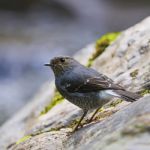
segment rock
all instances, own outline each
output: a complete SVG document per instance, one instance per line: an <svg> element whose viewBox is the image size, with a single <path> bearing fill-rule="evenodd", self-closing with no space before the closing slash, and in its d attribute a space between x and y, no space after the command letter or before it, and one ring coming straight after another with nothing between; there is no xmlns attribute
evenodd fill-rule
<svg viewBox="0 0 150 150"><path fill-rule="evenodd" d="M143 141L145 139L145 135L148 136L150 131L149 129L150 127L150 112L149 108L150 104L150 97L146 97L138 101L129 105L116 113L110 117L93 125L90 125L79 131L75 134L71 136L67 142L66 150L67 149L87 149L89 148L93 150L98 149L111 149L109 150L116 149L121 149L125 150L130 149L135 145L136 147L132 149L136 149L138 146L142 147L142 145L148 149L150 140L147 139L144 144L140 141L142 136L144 137ZM126 143L126 147L122 147L122 142Z"/></svg>
<svg viewBox="0 0 150 150"><path fill-rule="evenodd" d="M150 84L150 31L150 20L148 17L147 19L123 32L115 42L107 48L103 54L98 57L95 61L93 65L93 68L109 76L115 80L118 83L122 84L130 90L136 91L141 88L141 85L146 85L148 81Z"/></svg>
<svg viewBox="0 0 150 150"><path fill-rule="evenodd" d="M148 95L131 104L127 102L120 102L117 104L109 104L105 106L105 109L100 111L94 121L89 124L86 123L86 119L89 118L92 112L87 115L84 121L84 126L74 133L71 134L72 128L77 121L75 120L80 117L82 112L79 108L65 100L53 107L50 111L43 115L40 114L46 104L47 106L54 95L55 91L54 83L48 84L46 83L42 89L24 109L19 112L1 127L0 132L1 138L0 145L0 149L6 149L4 148L15 150L26 149L30 150L45 149L45 150L52 149L60 149L64 150L77 149L102 149L106 150L121 149L125 150L130 149L137 149L148 150L150 146L149 134L150 130L150 96ZM101 72L102 72L127 88L128 90L136 92L142 91L142 95L149 93L150 79L150 26L150 17L140 23L128 29L121 34L114 43L113 43L95 60L92 67ZM94 51L94 44L92 44L82 50L77 55L76 53L75 58L85 65L87 64L90 57ZM19 139L25 135L29 135L28 138Z"/></svg>

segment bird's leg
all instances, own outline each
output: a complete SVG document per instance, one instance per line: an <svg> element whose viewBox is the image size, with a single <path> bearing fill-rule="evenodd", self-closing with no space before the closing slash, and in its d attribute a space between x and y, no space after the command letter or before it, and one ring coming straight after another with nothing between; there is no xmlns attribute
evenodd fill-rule
<svg viewBox="0 0 150 150"><path fill-rule="evenodd" d="M88 121L89 124L93 119L101 107L100 107L97 109L96 110Z"/></svg>
<svg viewBox="0 0 150 150"><path fill-rule="evenodd" d="M77 130L81 122L87 113L88 111L87 110L85 111L84 112L78 123L75 127L73 131L73 132Z"/></svg>

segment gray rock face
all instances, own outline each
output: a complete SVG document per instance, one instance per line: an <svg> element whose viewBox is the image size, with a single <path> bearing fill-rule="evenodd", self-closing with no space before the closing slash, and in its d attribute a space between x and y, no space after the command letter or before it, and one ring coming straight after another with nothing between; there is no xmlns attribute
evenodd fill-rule
<svg viewBox="0 0 150 150"><path fill-rule="evenodd" d="M146 97L148 98L142 99L124 108L116 113L110 117L100 122L93 124L95 125L90 125L73 135L72 136L67 142L68 143L67 148L68 149L88 149L90 146L90 149L109 149L113 148L115 144L117 150L121 148L121 143L120 142L124 141L127 145L127 147L132 146L134 145L135 139L139 146L142 146L142 142L140 145L140 140L142 135L145 139L145 134L147 135L149 134L150 120L150 112L149 108L150 104L149 99L150 101L150 97ZM144 145L148 149L150 140L146 140ZM118 142L120 145L117 145ZM124 147L124 149L128 149L126 148ZM130 141L130 143L127 142ZM137 121L132 121L135 120ZM140 121L143 120L142 122Z"/></svg>
<svg viewBox="0 0 150 150"><path fill-rule="evenodd" d="M93 66L96 70L100 71L109 76L115 80L119 83L122 84L130 90L136 91L141 88L141 85L145 86L149 84L150 84L150 19L148 18L142 22L134 26L123 32L120 36L112 45L108 47L104 53L95 61Z"/></svg>
<svg viewBox="0 0 150 150"><path fill-rule="evenodd" d="M75 133L71 133L73 124L78 119L82 112L79 108L65 100L54 107L47 113L44 115L40 115L41 110L43 110L44 106L48 105L50 100L54 95L55 88L53 83L50 85L46 84L30 103L22 110L2 126L0 130L1 139L0 142L0 149L4 149L6 148L16 150L34 150L45 149L43 150L60 149L65 150L76 149L85 150L83 149L102 150L100 149L109 150L121 149L126 150L150 150L150 144L150 96L148 95L133 103L123 102L115 106L109 105L105 106L105 110L98 113L96 119L89 124L86 124ZM133 91L145 90L143 93L149 88L150 84L150 35L150 17L140 23L124 31L115 42L106 49L94 62L92 67L101 72L102 72L127 88L128 90ZM83 64L87 64L88 60L93 53L94 49L94 45L92 44L75 55L75 58L79 60ZM25 135L32 135L29 139L23 141L17 144L14 143L19 139ZM92 112L90 112L85 119L89 118Z"/></svg>

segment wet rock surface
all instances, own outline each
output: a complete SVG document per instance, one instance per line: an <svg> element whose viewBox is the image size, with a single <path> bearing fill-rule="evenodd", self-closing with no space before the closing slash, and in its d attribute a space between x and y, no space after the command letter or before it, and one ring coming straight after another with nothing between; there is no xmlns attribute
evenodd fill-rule
<svg viewBox="0 0 150 150"><path fill-rule="evenodd" d="M81 116L82 110L65 100L55 106L47 113L41 116L40 113L46 105L48 105L55 92L54 82L50 84L46 83L34 98L19 112L1 127L0 132L1 137L0 144L0 149L11 149L15 150L26 149L32 150L43 149L47 150L52 149L82 149L102 149L106 150L121 149L125 150L130 149L137 149L148 150L150 147L150 106L150 97L148 93L150 70L150 47L150 18L146 18L145 20L121 33L117 40L108 47L93 63L92 67L99 71L104 73L116 81L124 86L129 90L135 92L140 91L145 96L134 103L120 102L117 105L107 104L104 109L99 112L94 120L89 124L85 123L92 113L90 111L84 121L84 126L74 133L71 133L73 127L79 117ZM94 44L91 44L86 48L78 52L74 57L82 63L82 64L87 65L88 61L94 50ZM16 142L26 135L31 135L29 139L23 140L20 142Z"/></svg>

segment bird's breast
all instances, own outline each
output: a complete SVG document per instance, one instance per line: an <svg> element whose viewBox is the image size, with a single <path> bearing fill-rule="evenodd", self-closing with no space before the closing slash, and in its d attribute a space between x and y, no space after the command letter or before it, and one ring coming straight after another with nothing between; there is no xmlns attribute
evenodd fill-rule
<svg viewBox="0 0 150 150"><path fill-rule="evenodd" d="M57 88L59 92L60 92L62 96L70 102L81 108L85 110L94 109L100 106L99 99L99 94L95 92L83 93L76 92L72 93L71 93L67 91L62 88L58 88L60 87Z"/></svg>

